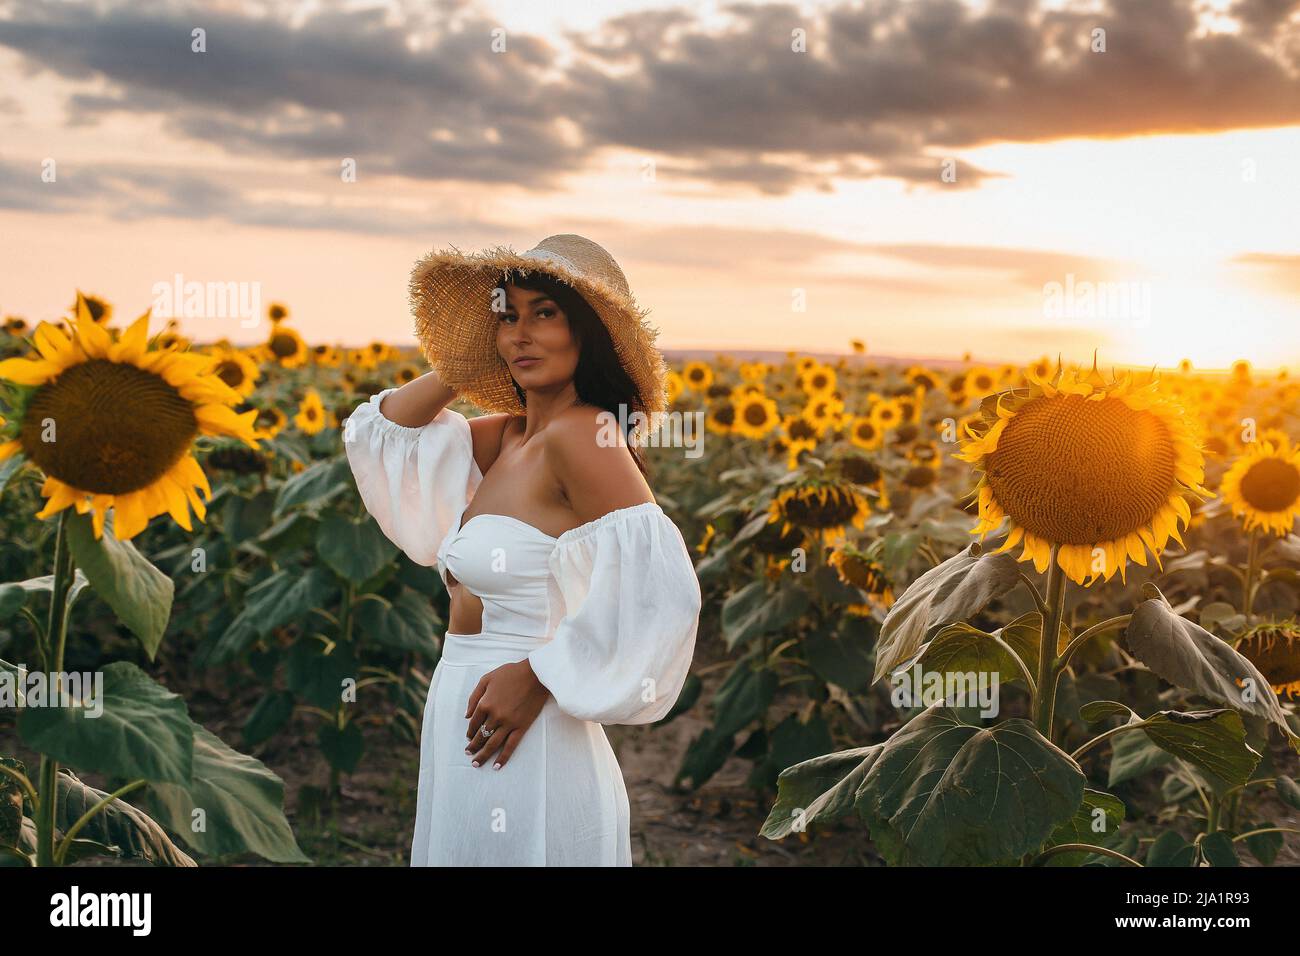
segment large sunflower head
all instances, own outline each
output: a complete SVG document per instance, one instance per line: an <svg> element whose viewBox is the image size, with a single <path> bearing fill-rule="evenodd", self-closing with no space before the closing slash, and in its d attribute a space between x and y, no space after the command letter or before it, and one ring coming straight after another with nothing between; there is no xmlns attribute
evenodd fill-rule
<svg viewBox="0 0 1300 956"><path fill-rule="evenodd" d="M87 301L79 297L72 338L43 321L31 336L38 356L0 361L0 378L15 384L17 415L4 428L0 459L21 453L45 473L42 493L48 500L36 517L45 519L72 505L80 513L92 512L95 536L101 536L107 509L114 509L114 536L125 541L137 535L157 514L169 513L180 526L190 531L189 506L202 521L206 511L198 492L210 497L210 486L191 449L197 435L229 435L257 448L252 411L238 415L231 407L241 396L213 372L214 358L200 354L148 348L148 312L141 316L118 337L96 320Z"/></svg>
<svg viewBox="0 0 1300 956"><path fill-rule="evenodd" d="M1223 476L1221 487L1222 496L1237 517L1242 518L1246 532L1259 528L1281 536L1289 533L1300 511L1300 446L1293 447L1284 437L1273 436L1273 440L1263 440L1252 443Z"/></svg>
<svg viewBox="0 0 1300 956"><path fill-rule="evenodd" d="M978 426L970 427L959 458L972 463L983 473L977 488L980 521L972 532L984 536L1009 518L1009 535L999 552L1023 543L1020 561L1032 560L1040 573L1048 568L1053 547L1058 548L1058 564L1071 580L1084 585L1124 573L1128 558L1145 566L1147 550L1157 559L1171 536L1182 543L1178 525L1190 521L1189 495L1211 495L1202 485L1204 464L1197 437L1181 406L1160 391L1158 381L1135 388L1127 375L1107 382L1095 369L1082 377L1074 370L1058 370L1051 382L1035 378L1031 387L1002 392L984 401Z"/></svg>

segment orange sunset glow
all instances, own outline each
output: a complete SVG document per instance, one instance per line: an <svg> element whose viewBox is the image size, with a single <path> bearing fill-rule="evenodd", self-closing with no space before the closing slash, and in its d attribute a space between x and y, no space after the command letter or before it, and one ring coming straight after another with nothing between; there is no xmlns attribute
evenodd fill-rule
<svg viewBox="0 0 1300 956"><path fill-rule="evenodd" d="M877 356L1026 361L1046 353L1125 364L1222 368L1241 357L1264 369L1300 363L1300 232L1296 231L1300 104L1295 17L1251 4L1168 2L1144 4L758 4L738 10L633 2L536 6L511 2L261 7L233 1L204 7L12 3L0 12L0 65L9 81L0 104L0 216L5 264L0 310L35 321L65 315L75 284L137 313L150 305L159 282L240 283L266 302L291 302L298 327L314 341L413 343L405 283L412 261L434 246L526 248L555 231L590 234L619 256L668 349L844 352L857 337ZM229 316L181 317L184 332L201 340L261 341L266 329ZM206 51L191 52L194 28L206 30ZM329 60L342 42L349 62Z"/></svg>

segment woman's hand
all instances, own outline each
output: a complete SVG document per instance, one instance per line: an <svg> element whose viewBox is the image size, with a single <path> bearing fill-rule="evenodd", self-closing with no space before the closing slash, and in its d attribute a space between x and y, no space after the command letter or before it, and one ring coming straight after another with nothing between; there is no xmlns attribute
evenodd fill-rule
<svg viewBox="0 0 1300 956"><path fill-rule="evenodd" d="M465 715L469 719L466 754L473 754L473 766L482 766L495 752L497 756L493 769L498 770L508 761L525 733L538 716L549 696L549 691L536 677L528 660L524 660L500 666L481 677L469 699ZM485 726L493 733L487 738L481 737L480 728Z"/></svg>

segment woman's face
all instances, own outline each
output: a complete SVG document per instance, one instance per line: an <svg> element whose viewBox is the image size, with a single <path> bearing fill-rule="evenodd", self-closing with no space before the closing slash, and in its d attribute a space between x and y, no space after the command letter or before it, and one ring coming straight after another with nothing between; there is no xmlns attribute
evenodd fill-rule
<svg viewBox="0 0 1300 956"><path fill-rule="evenodd" d="M526 390L562 385L572 380L577 368L580 352L579 344L571 332L567 316L546 293L529 290L508 283L505 287L507 301L504 309L498 316L497 349L519 386Z"/></svg>

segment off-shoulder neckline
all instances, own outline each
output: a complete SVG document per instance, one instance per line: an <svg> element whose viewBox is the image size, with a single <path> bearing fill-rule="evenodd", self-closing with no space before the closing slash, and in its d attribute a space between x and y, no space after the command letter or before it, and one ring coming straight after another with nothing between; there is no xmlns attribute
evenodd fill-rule
<svg viewBox="0 0 1300 956"><path fill-rule="evenodd" d="M631 514L651 509L662 512L661 506L656 502L644 502L638 504L613 510L599 517L565 532L558 537L550 535L533 525L512 516L486 512L472 516L468 521L464 520L462 511L460 525L453 534L458 534L464 530L468 524L478 518L486 518L491 517L510 521L547 539L558 545L587 536L609 523Z"/></svg>

